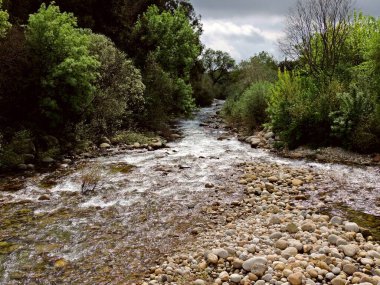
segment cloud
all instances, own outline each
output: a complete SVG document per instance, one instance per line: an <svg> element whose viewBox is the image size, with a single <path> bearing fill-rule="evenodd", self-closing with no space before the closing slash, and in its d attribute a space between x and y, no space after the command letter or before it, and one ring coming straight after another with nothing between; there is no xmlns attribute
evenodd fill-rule
<svg viewBox="0 0 380 285"><path fill-rule="evenodd" d="M229 52L236 60L246 59L263 50L267 51L275 55L278 59L282 58L281 54L277 47L277 41L283 34L285 20L290 8L294 6L297 0L194 0L190 0L194 7L197 13L201 14L203 23L204 33L202 36L202 40L206 47L217 49ZM375 16L380 16L380 9L379 0L356 0L354 3L356 8L362 10L365 14L369 14Z"/></svg>
<svg viewBox="0 0 380 285"><path fill-rule="evenodd" d="M235 59L239 61L250 57L263 50L270 50L275 53L274 45L278 39L283 34L277 30L264 30L252 24L240 24L225 20L204 20L203 23L204 32L202 36L202 40L207 47L210 48L229 52Z"/></svg>

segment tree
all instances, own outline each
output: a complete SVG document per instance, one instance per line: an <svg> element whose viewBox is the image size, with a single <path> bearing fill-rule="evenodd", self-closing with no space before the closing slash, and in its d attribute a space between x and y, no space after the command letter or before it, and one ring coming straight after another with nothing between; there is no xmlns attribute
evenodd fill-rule
<svg viewBox="0 0 380 285"><path fill-rule="evenodd" d="M37 13L30 16L26 32L26 38L35 59L35 68L40 71L40 81L42 85L42 91L38 99L43 116L49 123L47 127L51 127L52 130L59 131L61 127L80 121L86 112L93 98L93 93L95 89L94 83L97 76L96 70L100 63L89 53L90 36L87 32L78 28L76 20L72 14L66 13L61 13L58 7L52 4L47 6L43 3Z"/></svg>
<svg viewBox="0 0 380 285"><path fill-rule="evenodd" d="M0 0L0 39L4 37L11 26L11 25L8 20L9 20L9 14L1 9L2 7L2 0Z"/></svg>
<svg viewBox="0 0 380 285"><path fill-rule="evenodd" d="M143 65L146 58L147 52L152 54L155 59L162 67L166 71L175 76L188 79L190 71L201 51L199 43L199 33L193 29L188 19L184 10L180 8L172 12L165 11L161 13L157 6L151 6L136 23L133 32L133 38L141 48L138 52L137 58L137 62Z"/></svg>
<svg viewBox="0 0 380 285"><path fill-rule="evenodd" d="M94 134L102 134L106 133L110 134L122 126L127 127L132 125L136 114L143 111L144 103L144 99L143 95L145 87L139 70L135 68L131 60L127 59L126 54L116 48L115 44L108 38L102 35L96 34L92 34L90 48L91 53L96 56L100 63L99 71L99 76L95 84L97 90L92 101L92 108L90 116L92 130Z"/></svg>
<svg viewBox="0 0 380 285"><path fill-rule="evenodd" d="M234 69L235 65L235 60L226 52L218 50L207 49L204 53L202 59L203 65L206 71L212 79L214 85L223 81L227 79L230 72Z"/></svg>
<svg viewBox="0 0 380 285"><path fill-rule="evenodd" d="M298 0L295 7L287 18L287 23L285 31L285 38L280 43L280 47L284 54L294 59L300 58L305 64L310 74L316 77L324 75L331 79L335 72L337 64L340 62L342 51L345 45L350 29L350 16L352 12L352 0Z"/></svg>

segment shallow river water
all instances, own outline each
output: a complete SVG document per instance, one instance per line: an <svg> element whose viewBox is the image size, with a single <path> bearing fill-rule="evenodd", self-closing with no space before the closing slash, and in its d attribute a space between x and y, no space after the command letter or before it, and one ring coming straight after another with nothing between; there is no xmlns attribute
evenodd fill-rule
<svg viewBox="0 0 380 285"><path fill-rule="evenodd" d="M11 191L0 191L0 284L130 284L131 280L136 280L161 258L195 238L192 231L196 228L207 229L214 223L202 214L202 207L211 203L217 198L227 202L239 199L243 189L236 183L240 174L236 169L239 164L248 161L257 161L282 164L292 167L311 168L325 178L316 191L310 191L305 205L335 214L348 216L380 233L380 171L378 167L361 167L283 159L264 150L253 149L248 145L240 142L217 124L211 123L207 125L201 123L215 120L215 112L220 108L221 102L217 102L211 107L200 110L193 119L179 122L177 126L183 138L168 144L168 148L151 152L139 150L127 151L98 158L76 162L67 169L43 174L36 174L18 180L21 186ZM101 173L98 188L88 195L81 195L81 179L89 168ZM214 188L206 188L205 184L214 184Z"/></svg>

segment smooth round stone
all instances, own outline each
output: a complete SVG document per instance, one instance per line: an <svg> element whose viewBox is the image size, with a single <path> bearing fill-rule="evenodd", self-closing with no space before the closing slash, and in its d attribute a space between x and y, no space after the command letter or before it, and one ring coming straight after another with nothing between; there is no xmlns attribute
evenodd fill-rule
<svg viewBox="0 0 380 285"><path fill-rule="evenodd" d="M285 239L281 239L277 241L276 240L275 247L279 249L284 250L288 247L289 244L288 241L284 240Z"/></svg>
<svg viewBox="0 0 380 285"><path fill-rule="evenodd" d="M351 257L355 256L359 251L359 247L357 245L353 244L349 244L347 245L342 245L341 247L343 251L346 256Z"/></svg>
<svg viewBox="0 0 380 285"><path fill-rule="evenodd" d="M200 279L198 279L194 281L193 284L194 285L206 285L206 282Z"/></svg>
<svg viewBox="0 0 380 285"><path fill-rule="evenodd" d="M228 251L222 248L217 248L219 249L214 249L213 248L212 253L216 255L220 258L226 259L229 255L229 253L227 252Z"/></svg>
<svg viewBox="0 0 380 285"><path fill-rule="evenodd" d="M340 278L341 277L338 277L334 278L331 282L332 285L345 285L346 283L346 281L345 280Z"/></svg>
<svg viewBox="0 0 380 285"><path fill-rule="evenodd" d="M332 270L332 274L333 272L336 276L337 275L341 272L341 269L338 267L334 267Z"/></svg>
<svg viewBox="0 0 380 285"><path fill-rule="evenodd" d="M341 225L343 222L342 218L338 217L339 216L335 216L331 218L330 223L334 225Z"/></svg>
<svg viewBox="0 0 380 285"><path fill-rule="evenodd" d="M371 265L371 267L374 263L372 259L368 258L363 258L360 260L361 264L366 265Z"/></svg>
<svg viewBox="0 0 380 285"><path fill-rule="evenodd" d="M343 266L343 270L346 274L351 275L355 274L354 273L358 271L358 269L355 265L351 264L346 264Z"/></svg>
<svg viewBox="0 0 380 285"><path fill-rule="evenodd" d="M359 230L360 230L358 225L355 223L347 222L344 226L345 231L352 232L359 232Z"/></svg>
<svg viewBox="0 0 380 285"><path fill-rule="evenodd" d="M290 247L286 248L286 249L282 251L281 256L285 258L289 258L293 256L295 256L299 253L298 252L297 248L293 247Z"/></svg>
<svg viewBox="0 0 380 285"><path fill-rule="evenodd" d="M232 274L230 277L230 281L236 283L240 283L240 281L241 281L243 277L241 275L237 274Z"/></svg>
<svg viewBox="0 0 380 285"><path fill-rule="evenodd" d="M335 276L333 273L329 272L330 273L327 273L325 277L327 278L325 279L331 280L336 277Z"/></svg>

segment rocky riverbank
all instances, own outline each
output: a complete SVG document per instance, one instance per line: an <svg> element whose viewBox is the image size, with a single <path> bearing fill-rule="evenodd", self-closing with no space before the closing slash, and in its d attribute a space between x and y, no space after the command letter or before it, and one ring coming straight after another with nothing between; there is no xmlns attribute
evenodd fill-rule
<svg viewBox="0 0 380 285"><path fill-rule="evenodd" d="M293 150L281 148L276 148L276 145L281 144L275 136L274 132L268 131L260 131L251 136L244 136L239 133L237 129L233 130L238 133L239 140L250 144L254 148L258 148L267 149L285 158L298 159L305 159L319 162L332 163L338 163L350 165L380 165L380 154L365 155L353 152L337 147L322 147L315 149L303 146Z"/></svg>
<svg viewBox="0 0 380 285"><path fill-rule="evenodd" d="M302 206L302 201L306 200L305 192L316 190L321 186L321 178L313 170L301 167L297 168L274 164L253 162L241 165L239 170L242 174L238 183L244 188L244 197L227 205L216 203L203 209L205 215L217 215L219 223L211 229L200 233L195 241L184 246L176 255L167 257L166 261L152 268L150 273L140 284L148 285L159 284L192 284L196 285L215 284L231 285L240 284L289 284L293 285L310 284L357 284L376 285L380 284L380 244L376 242L368 229L361 228L356 224L337 217L330 217L320 213L321 205Z"/></svg>

